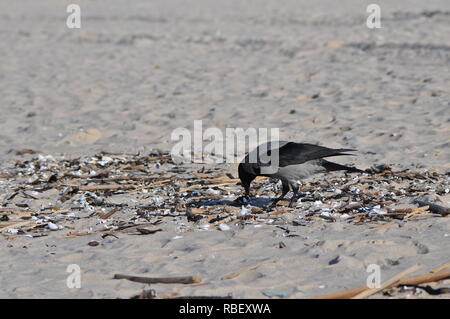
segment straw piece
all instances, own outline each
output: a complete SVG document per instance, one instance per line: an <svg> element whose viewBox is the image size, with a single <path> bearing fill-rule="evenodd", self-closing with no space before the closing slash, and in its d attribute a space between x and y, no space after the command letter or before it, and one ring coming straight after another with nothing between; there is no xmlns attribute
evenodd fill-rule
<svg viewBox="0 0 450 319"><path fill-rule="evenodd" d="M394 221L391 221L383 224L370 227L370 229L378 229L394 225L398 224Z"/></svg>
<svg viewBox="0 0 450 319"><path fill-rule="evenodd" d="M109 218L114 214L120 210L118 209L114 209L109 212L104 214L99 217L101 219L107 219Z"/></svg>
<svg viewBox="0 0 450 319"><path fill-rule="evenodd" d="M283 214L290 211L289 209L282 209L277 211L276 211L272 213L269 213L269 216L274 216Z"/></svg>
<svg viewBox="0 0 450 319"><path fill-rule="evenodd" d="M8 222L0 223L0 232L7 229L16 228L26 226L31 224L35 221L19 221L17 222Z"/></svg>
<svg viewBox="0 0 450 319"><path fill-rule="evenodd" d="M450 268L450 262L448 263L447 263L438 267L434 268L429 272L431 273L436 273L445 269Z"/></svg>
<svg viewBox="0 0 450 319"><path fill-rule="evenodd" d="M235 278L241 275L242 273L256 269L261 266L268 263L273 263L277 261L278 260L271 259L273 260L268 260L252 266L248 266L241 268L236 271L227 274L220 279L223 280L227 280Z"/></svg>

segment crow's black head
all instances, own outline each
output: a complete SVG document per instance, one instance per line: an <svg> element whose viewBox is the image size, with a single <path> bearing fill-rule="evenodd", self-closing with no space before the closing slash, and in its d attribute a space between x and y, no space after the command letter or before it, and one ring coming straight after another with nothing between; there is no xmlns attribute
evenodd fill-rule
<svg viewBox="0 0 450 319"><path fill-rule="evenodd" d="M256 175L251 173L246 170L246 168L243 163L240 163L238 167L238 172L241 183L245 190L245 195L248 196L250 195L250 185L252 181L256 178Z"/></svg>

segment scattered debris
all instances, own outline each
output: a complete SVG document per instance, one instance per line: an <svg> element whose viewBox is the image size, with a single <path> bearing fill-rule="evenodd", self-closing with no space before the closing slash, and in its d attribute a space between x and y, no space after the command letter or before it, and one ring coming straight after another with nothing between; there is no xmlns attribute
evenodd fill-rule
<svg viewBox="0 0 450 319"><path fill-rule="evenodd" d="M211 231L215 229L228 232L234 224L237 231L249 225L256 227L282 225L307 226L315 221L342 222L358 225L367 225L372 229L378 229L424 218L436 218L448 216L450 208L440 197L448 194L450 180L447 175L429 170L398 170L386 165L377 166L357 175L335 173L303 183L300 190L300 199L295 208L286 207L290 201L282 201L275 211L266 210L270 203L279 193L279 186L268 182L267 178L259 177L255 180L257 195L246 200L244 206L243 191L235 172L230 173L223 167L199 165L181 166L174 164L169 153L154 152L147 156L136 154L102 154L77 158L56 157L25 150L18 153L30 155L19 159L0 170L0 233L4 236L39 235L49 231L67 230L67 236L98 234L105 236L120 233L146 235L165 230L165 228L151 229L146 226L173 224L179 233L190 231ZM69 226L78 219L89 219L89 229L75 231ZM300 220L290 219L291 213L298 214Z"/></svg>

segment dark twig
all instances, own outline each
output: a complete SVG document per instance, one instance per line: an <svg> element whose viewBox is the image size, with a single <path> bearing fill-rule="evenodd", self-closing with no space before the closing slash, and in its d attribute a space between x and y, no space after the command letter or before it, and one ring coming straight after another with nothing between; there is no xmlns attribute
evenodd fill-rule
<svg viewBox="0 0 450 319"><path fill-rule="evenodd" d="M126 279L135 282L143 283L148 284L165 283L166 284L191 284L200 283L202 279L198 276L192 276L170 277L164 277L158 278L142 277L125 275L119 274L115 274L113 278L114 279Z"/></svg>
<svg viewBox="0 0 450 319"><path fill-rule="evenodd" d="M429 206L429 210L432 212L439 214L440 214L443 216L450 214L450 208L445 207L432 203L426 201L416 200L413 202L417 204L420 206Z"/></svg>

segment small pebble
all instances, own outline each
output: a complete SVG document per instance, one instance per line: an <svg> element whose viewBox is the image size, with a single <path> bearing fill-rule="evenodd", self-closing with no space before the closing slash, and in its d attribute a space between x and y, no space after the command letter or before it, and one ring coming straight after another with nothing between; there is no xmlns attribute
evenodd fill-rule
<svg viewBox="0 0 450 319"><path fill-rule="evenodd" d="M87 244L90 246L94 247L99 245L99 242L97 241L91 241Z"/></svg>

